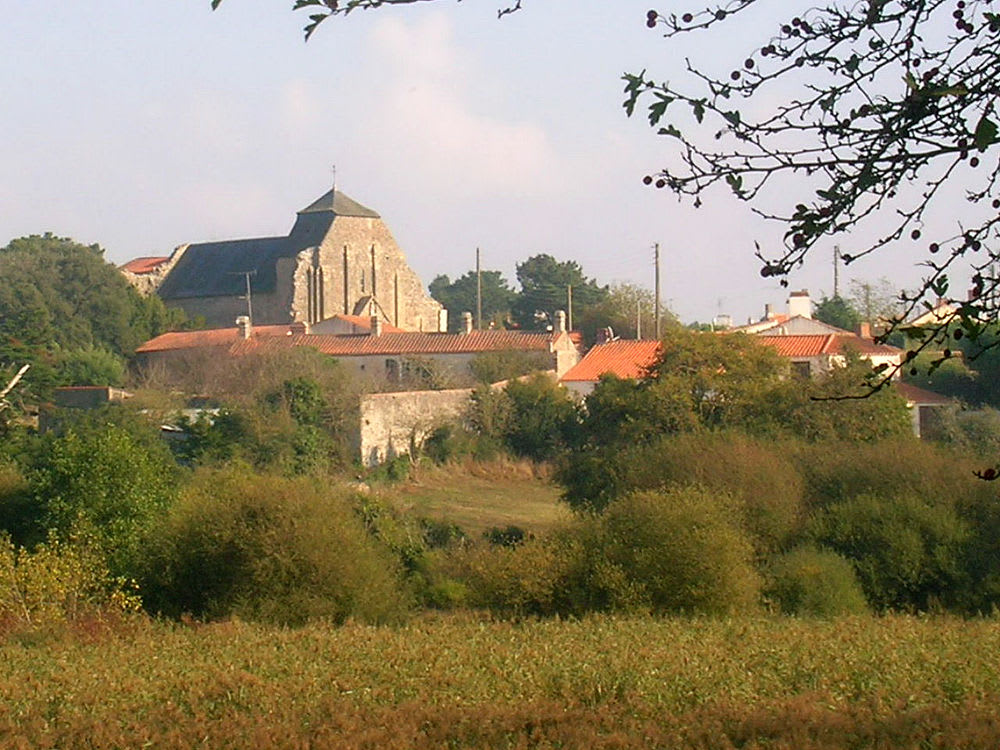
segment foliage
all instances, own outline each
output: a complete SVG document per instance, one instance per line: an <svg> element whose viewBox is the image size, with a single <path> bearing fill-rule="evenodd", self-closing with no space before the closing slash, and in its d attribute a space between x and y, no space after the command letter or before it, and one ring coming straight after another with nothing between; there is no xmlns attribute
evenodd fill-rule
<svg viewBox="0 0 1000 750"><path fill-rule="evenodd" d="M545 374L536 374L524 380L510 381L503 392L509 401L511 418L504 426L503 439L506 445L515 455L540 460L549 460L559 455L575 438L575 432L578 426L578 412L566 389Z"/></svg>
<svg viewBox="0 0 1000 750"><path fill-rule="evenodd" d="M851 560L869 602L878 609L925 609L947 603L961 587L963 572L962 567L964 547L969 537L969 528L945 502L931 503L912 494L899 493L894 495L861 494L827 508L815 521L814 536L817 542Z"/></svg>
<svg viewBox="0 0 1000 750"><path fill-rule="evenodd" d="M16 546L6 534L0 533L0 623L8 627L39 627L75 621L87 616L107 612L137 612L141 606L141 598L121 579L113 578L105 565L102 551L85 537L76 537L63 542L54 536L32 550Z"/></svg>
<svg viewBox="0 0 1000 750"><path fill-rule="evenodd" d="M608 288L599 286L595 281L586 277L577 261L558 261L553 257L544 253L530 257L516 266L516 275L522 289L512 305L512 316L515 324L522 329L543 329L555 325L555 314L557 310L567 311L568 288L572 287L573 310L574 320L585 313L589 307L603 301L608 293Z"/></svg>
<svg viewBox="0 0 1000 750"><path fill-rule="evenodd" d="M495 326L502 327L508 318L516 294L499 271L482 271L480 280L482 299L482 321L475 321L477 306L477 274L473 271L469 271L452 282L447 275L440 275L434 278L429 285L430 295L448 310L449 316L448 330L454 333L462 329L461 313L468 312L473 315L473 324L483 329Z"/></svg>
<svg viewBox="0 0 1000 750"><path fill-rule="evenodd" d="M813 311L813 317L820 321L848 331L856 331L861 321L861 313L855 308L851 302L838 295L828 297L824 295Z"/></svg>
<svg viewBox="0 0 1000 750"><path fill-rule="evenodd" d="M546 371L552 368L550 356L543 352L529 352L513 350L502 350L491 352L478 353L469 363L469 367L475 379L479 383L488 385L530 374L539 371Z"/></svg>
<svg viewBox="0 0 1000 750"><path fill-rule="evenodd" d="M776 559L770 569L770 581L765 592L776 602L783 613L804 616L833 617L851 614L863 614L867 609L867 603L851 564L848 560L833 552L811 546L794 548Z"/></svg>
<svg viewBox="0 0 1000 750"><path fill-rule="evenodd" d="M104 385L111 386L123 386L126 374L125 366L121 357L101 348L89 347L61 353L56 360L57 378L61 385L69 386Z"/></svg>
<svg viewBox="0 0 1000 750"><path fill-rule="evenodd" d="M5 279L0 289L0 366L29 362L34 365L27 380L35 398L61 380L53 367L77 350L100 350L119 358L130 354L142 342L182 322L177 313L168 311L156 296L143 297L130 285L116 268L103 259L103 250L97 245L83 246L69 239L46 234L16 239L0 250L0 278ZM76 358L77 362L101 363L98 372L103 374L111 366L107 355L83 355Z"/></svg>
<svg viewBox="0 0 1000 750"><path fill-rule="evenodd" d="M372 623L398 619L407 608L396 566L387 550L368 534L354 511L350 498L341 490L320 486L317 481L258 475L237 466L226 471L199 471L161 526L151 536L143 585L150 608L175 617L186 612L205 619L233 616L278 623L301 623L316 617L342 623L348 616Z"/></svg>
<svg viewBox="0 0 1000 750"><path fill-rule="evenodd" d="M105 555L109 569L116 576L132 575L146 533L151 525L168 507L174 495L177 475L176 466L151 425L120 409L112 408L66 420L62 433L50 433L35 445L27 472L32 500L29 506L12 509L24 515L3 519L6 530L26 533L22 542L31 543L43 538L51 529L63 540L80 533L92 534L94 542Z"/></svg>
<svg viewBox="0 0 1000 750"><path fill-rule="evenodd" d="M616 283L611 285L604 299L574 314L574 327L580 330L583 334L585 342L592 344L596 339L597 331L606 327L611 327L615 335L624 339L637 339L641 333L643 338L649 339L655 337L655 299L652 291L633 284L623 283ZM677 320L668 310L661 308L661 333L669 327L678 325Z"/></svg>
<svg viewBox="0 0 1000 750"><path fill-rule="evenodd" d="M601 518L606 530L604 553L611 564L619 568L627 580L638 588L653 611L664 613L687 613L730 614L753 612L758 603L760 582L752 563L752 546L739 525L740 510L737 504L721 495L712 495L692 488L633 494L610 504Z"/></svg>

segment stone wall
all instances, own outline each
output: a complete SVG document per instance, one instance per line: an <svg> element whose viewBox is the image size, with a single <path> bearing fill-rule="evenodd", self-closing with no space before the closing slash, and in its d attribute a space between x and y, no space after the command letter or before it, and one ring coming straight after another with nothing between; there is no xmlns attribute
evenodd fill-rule
<svg viewBox="0 0 1000 750"><path fill-rule="evenodd" d="M362 397L360 407L359 436L359 452L362 463L366 466L373 466L399 455L408 454L422 443L433 430L440 425L462 419L468 408L472 389L457 389L438 391L419 391L370 394Z"/></svg>

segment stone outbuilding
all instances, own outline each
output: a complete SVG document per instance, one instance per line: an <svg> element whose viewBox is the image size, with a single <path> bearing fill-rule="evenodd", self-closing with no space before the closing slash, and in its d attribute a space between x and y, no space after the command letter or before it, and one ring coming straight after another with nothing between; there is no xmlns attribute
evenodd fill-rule
<svg viewBox="0 0 1000 750"><path fill-rule="evenodd" d="M430 297L378 213L333 189L300 211L289 235L182 245L167 259L140 259L148 262L126 264L122 271L154 289L168 306L180 308L191 318L203 317L208 327L230 326L238 316L250 314L254 325L286 325L294 321L315 324L337 315L379 317L383 322L407 331L438 332L447 329L447 314L441 305ZM251 291L248 305L247 284Z"/></svg>

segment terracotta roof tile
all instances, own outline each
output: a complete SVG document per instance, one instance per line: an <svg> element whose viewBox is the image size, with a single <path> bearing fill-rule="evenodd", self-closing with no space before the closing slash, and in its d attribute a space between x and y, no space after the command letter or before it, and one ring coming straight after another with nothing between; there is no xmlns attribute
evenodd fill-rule
<svg viewBox="0 0 1000 750"><path fill-rule="evenodd" d="M136 349L136 353L143 353L223 346L231 346L241 340L239 330L235 327L229 328L171 332L165 333L146 342ZM291 336L289 325L259 325L252 327L252 339Z"/></svg>
<svg viewBox="0 0 1000 750"><path fill-rule="evenodd" d="M913 404L934 405L945 405L955 403L954 399L942 395L916 386L911 384L897 381L893 385L907 401Z"/></svg>
<svg viewBox="0 0 1000 750"><path fill-rule="evenodd" d="M595 346L584 356L582 360L562 376L561 381L596 382L602 374L610 373L624 379L634 379L644 377L647 369L655 362L660 350L660 342L655 340L619 340Z"/></svg>
<svg viewBox="0 0 1000 750"><path fill-rule="evenodd" d="M169 256L158 256L154 257L144 257L136 258L128 262L121 266L122 270L137 274L150 273L169 260Z"/></svg>
<svg viewBox="0 0 1000 750"><path fill-rule="evenodd" d="M370 330L371 326L371 321L370 316L354 315L340 314L336 314L331 317L350 323L355 326ZM399 333L404 332L404 330L388 323L383 322L383 333Z"/></svg>
<svg viewBox="0 0 1000 750"><path fill-rule="evenodd" d="M380 337L366 334L350 335L296 335L287 340L277 339L239 340L229 351L236 356L257 350L267 350L293 346L309 346L325 354L337 356L449 354L461 354L508 350L533 351L550 351L550 345L558 338L549 333L544 333L498 330L485 330L462 334L405 332L401 333L384 332Z"/></svg>
<svg viewBox="0 0 1000 750"><path fill-rule="evenodd" d="M813 335L796 335L774 336L762 335L755 337L759 342L776 349L779 355L787 358L804 357L811 357L823 355L840 355L852 350L863 356L891 356L901 354L901 350L895 347L876 343L852 334L829 334L823 335L815 334Z"/></svg>

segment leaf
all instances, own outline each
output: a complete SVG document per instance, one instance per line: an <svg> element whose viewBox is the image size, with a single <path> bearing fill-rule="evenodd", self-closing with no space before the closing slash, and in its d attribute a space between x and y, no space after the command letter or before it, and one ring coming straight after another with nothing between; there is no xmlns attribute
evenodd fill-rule
<svg viewBox="0 0 1000 750"><path fill-rule="evenodd" d="M672 136L681 139L683 139L682 133L673 125L667 125L667 126L659 128L658 133L660 135Z"/></svg>
<svg viewBox="0 0 1000 750"><path fill-rule="evenodd" d="M649 124L652 126L657 124L662 117L667 107L674 99L659 93L655 95L660 99L649 106Z"/></svg>
<svg viewBox="0 0 1000 750"><path fill-rule="evenodd" d="M723 113L723 117L735 127L739 126L741 122L741 114L737 111L729 111Z"/></svg>
<svg viewBox="0 0 1000 750"><path fill-rule="evenodd" d="M704 118L705 110L705 100L692 100L691 103L693 113L698 123L702 123Z"/></svg>
<svg viewBox="0 0 1000 750"><path fill-rule="evenodd" d="M725 177L725 179L733 191L735 195L742 197L743 193L742 186L742 175L734 175L730 174Z"/></svg>
<svg viewBox="0 0 1000 750"><path fill-rule="evenodd" d="M973 138L974 145L981 151L985 151L987 147L991 145L997 141L998 127L994 122L983 115L980 119L976 127Z"/></svg>

